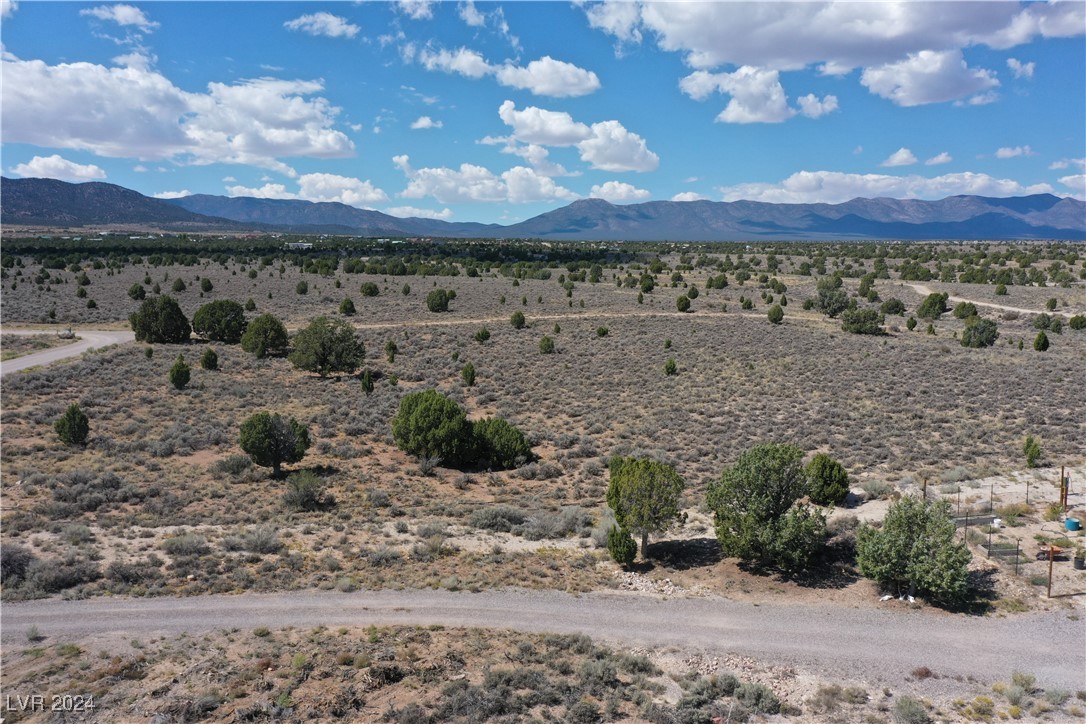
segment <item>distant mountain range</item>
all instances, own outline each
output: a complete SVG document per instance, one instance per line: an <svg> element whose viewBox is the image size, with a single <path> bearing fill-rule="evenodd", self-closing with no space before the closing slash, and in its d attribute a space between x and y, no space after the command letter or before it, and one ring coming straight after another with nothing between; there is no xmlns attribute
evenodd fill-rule
<svg viewBox="0 0 1086 724"><path fill-rule="evenodd" d="M706 241L832 239L972 240L1051 239L1086 240L1086 202L1047 194L1002 198L962 195L934 201L859 198L840 204L779 204L749 201L725 202L700 201L682 202L658 201L618 206L600 199L581 200L510 226L398 217L337 203L198 195L166 200L150 198L119 186L97 182L74 184L48 179L4 179L0 180L0 220L1 224L61 227L144 225L172 231L243 231L346 234L365 236L395 236L537 238L561 240L701 240Z"/></svg>

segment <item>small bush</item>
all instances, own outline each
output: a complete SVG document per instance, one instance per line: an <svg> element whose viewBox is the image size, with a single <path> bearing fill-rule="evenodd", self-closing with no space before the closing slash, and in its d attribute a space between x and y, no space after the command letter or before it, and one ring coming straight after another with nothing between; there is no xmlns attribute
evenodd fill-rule
<svg viewBox="0 0 1086 724"><path fill-rule="evenodd" d="M522 525L527 519L527 514L513 507L501 505L474 510L469 519L469 524L475 528L500 532L511 532L514 527Z"/></svg>
<svg viewBox="0 0 1086 724"><path fill-rule="evenodd" d="M474 385L476 380L476 371L474 365L468 361L461 370L461 376L465 385L469 387Z"/></svg>
<svg viewBox="0 0 1086 724"><path fill-rule="evenodd" d="M735 692L736 699L753 712L764 714L777 714L780 710L780 701L771 689L761 684L753 682L748 682L740 685Z"/></svg>
<svg viewBox="0 0 1086 724"><path fill-rule="evenodd" d="M218 370L218 356L214 349L210 348L205 350L200 359L200 365L202 369L213 371Z"/></svg>
<svg viewBox="0 0 1086 724"><path fill-rule="evenodd" d="M613 560L624 567L630 567L637 555L637 544L627 530L612 525L607 535L607 550Z"/></svg>
<svg viewBox="0 0 1086 724"><path fill-rule="evenodd" d="M896 298L891 297L883 302L880 308L880 312L884 315L903 315L906 308L903 302Z"/></svg>
<svg viewBox="0 0 1086 724"><path fill-rule="evenodd" d="M980 348L992 346L999 337L996 322L972 316L967 322L960 339L961 347Z"/></svg>
<svg viewBox="0 0 1086 724"><path fill-rule="evenodd" d="M515 426L500 418L488 418L474 422L473 429L476 450L489 466L496 469L511 469L532 459L531 447L523 433Z"/></svg>
<svg viewBox="0 0 1086 724"><path fill-rule="evenodd" d="M676 304L677 310L680 312L685 313L689 311L691 306L691 301L689 297L685 295L677 297Z"/></svg>
<svg viewBox="0 0 1086 724"><path fill-rule="evenodd" d="M782 306L779 304L775 304L767 311L767 317L770 322L774 324L780 324L784 318L784 312Z"/></svg>
<svg viewBox="0 0 1086 724"><path fill-rule="evenodd" d="M379 289L376 283L372 282L364 282L360 288L360 293L365 297L375 297L379 295ZM407 292L404 294L409 293L409 287Z"/></svg>
<svg viewBox="0 0 1086 724"><path fill-rule="evenodd" d="M936 320L947 311L947 302L949 295L945 293L933 293L928 295L917 309L917 316L923 319Z"/></svg>
<svg viewBox="0 0 1086 724"><path fill-rule="evenodd" d="M819 452L808 464L805 471L808 477L809 493L811 501L821 505L836 506L845 501L849 491L849 478L843 466L837 461L825 454Z"/></svg>
<svg viewBox="0 0 1086 724"><path fill-rule="evenodd" d="M264 525L252 529L243 535L243 548L249 552L259 554L268 554L275 553L283 548L283 543L279 540L277 532L274 528L268 525Z"/></svg>
<svg viewBox="0 0 1086 724"><path fill-rule="evenodd" d="M427 294L426 303L428 310L435 313L446 312L449 310L449 302L451 298L448 291L443 289L434 289Z"/></svg>
<svg viewBox="0 0 1086 724"><path fill-rule="evenodd" d="M205 537L196 533L183 533L178 535L164 539L162 543L163 550L169 554L175 556L199 556L210 552L210 548Z"/></svg>
<svg viewBox="0 0 1086 724"><path fill-rule="evenodd" d="M284 504L290 509L297 511L313 511L328 507L332 504L333 499L325 495L323 481L313 472L306 470L293 473L287 479L288 490L283 497Z"/></svg>
<svg viewBox="0 0 1086 724"><path fill-rule="evenodd" d="M236 476L250 469L253 465L251 458L246 455L235 454L217 461L212 466L212 471L216 473Z"/></svg>
<svg viewBox="0 0 1086 724"><path fill-rule="evenodd" d="M519 311L512 313L510 320L512 326L516 329L523 329L526 325L526 320L524 314Z"/></svg>
<svg viewBox="0 0 1086 724"><path fill-rule="evenodd" d="M555 354L555 344L553 338L545 335L540 341L539 345L540 353L543 354Z"/></svg>
<svg viewBox="0 0 1086 724"><path fill-rule="evenodd" d="M896 701L892 711L895 724L928 724L932 721L922 702L908 695L902 695Z"/></svg>
<svg viewBox="0 0 1086 724"><path fill-rule="evenodd" d="M183 355L178 355L177 359L169 371L169 380L176 390L182 390L186 387L190 380L191 376L191 368L185 362Z"/></svg>
<svg viewBox="0 0 1086 724"><path fill-rule="evenodd" d="M54 428L61 441L68 445L84 445L89 433L89 421L77 403L73 403L67 409L62 417L55 421Z"/></svg>
<svg viewBox="0 0 1086 724"><path fill-rule="evenodd" d="M962 320L977 316L977 308L972 302L960 302L953 308L953 316L958 319L962 319Z"/></svg>

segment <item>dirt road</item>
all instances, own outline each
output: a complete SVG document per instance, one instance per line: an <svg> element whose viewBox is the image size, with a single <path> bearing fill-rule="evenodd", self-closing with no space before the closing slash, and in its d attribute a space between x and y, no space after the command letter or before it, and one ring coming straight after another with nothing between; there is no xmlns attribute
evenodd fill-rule
<svg viewBox="0 0 1086 724"><path fill-rule="evenodd" d="M44 350L8 360L0 363L0 377L7 374L32 367L45 365L80 355L88 350L133 341L135 335L130 331L86 330L73 330L80 339L69 345ZM49 331L37 330L20 330L0 329L1 334L28 335L49 334Z"/></svg>
<svg viewBox="0 0 1086 724"><path fill-rule="evenodd" d="M749 604L717 598L666 599L631 594L597 593L578 596L557 592L508 590L479 593L381 590L351 593L301 592L184 598L53 600L3 604L2 640L5 648L27 646L25 630L34 625L55 644L77 637L116 633L130 638L230 628L411 624L480 627L586 634L601 640L631 645L666 646L709 653L726 652L748 656L763 662L788 665L824 677L887 683L901 682L914 669L925 665L942 676L972 676L984 682L1009 679L1012 670L1034 673L1040 686L1078 690L1086 687L1086 626L1065 609L1002 618L958 616L927 611L880 609L847 609L826 605Z"/></svg>
<svg viewBox="0 0 1086 724"><path fill-rule="evenodd" d="M948 295L948 302L956 303L965 302L971 303L978 307L983 307L1000 310L1016 312L1022 314L1040 314L1045 310L1030 309L974 300L956 296ZM910 287L919 294L927 296L935 292L928 286L922 284L905 282L905 285ZM1068 317L1074 316L1077 312L1069 311L1057 311L1045 312L1052 315Z"/></svg>

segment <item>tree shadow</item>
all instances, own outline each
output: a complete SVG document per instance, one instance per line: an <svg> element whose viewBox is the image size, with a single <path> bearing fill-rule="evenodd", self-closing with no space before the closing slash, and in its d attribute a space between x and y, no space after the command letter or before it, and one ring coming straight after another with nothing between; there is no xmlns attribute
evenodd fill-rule
<svg viewBox="0 0 1086 724"><path fill-rule="evenodd" d="M940 606L952 610L959 611L966 614L979 616L988 614L995 610L995 605L999 598L996 588L996 569L970 570L968 577L969 597L958 606Z"/></svg>
<svg viewBox="0 0 1086 724"><path fill-rule="evenodd" d="M827 590L832 589L844 589L856 583L860 577L852 562L833 558L829 558L821 561L806 570L788 575L782 575L783 580L791 581L801 587L806 588Z"/></svg>
<svg viewBox="0 0 1086 724"><path fill-rule="evenodd" d="M696 568L711 567L721 562L724 558L719 542L714 538L698 538L694 539L661 541L649 545L648 555L651 560L659 564L675 570L690 570Z"/></svg>

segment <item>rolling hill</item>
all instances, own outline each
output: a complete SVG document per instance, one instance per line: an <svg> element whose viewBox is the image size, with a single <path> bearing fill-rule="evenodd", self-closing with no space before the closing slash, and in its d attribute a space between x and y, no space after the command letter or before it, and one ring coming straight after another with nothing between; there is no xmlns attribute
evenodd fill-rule
<svg viewBox="0 0 1086 724"><path fill-rule="evenodd" d="M400 218L339 203L199 195L167 200L150 198L119 186L98 182L75 184L47 179L0 179L0 223L70 227L117 224L155 225L166 230L242 230L345 234L365 236L403 236L537 238L571 240L654 240L703 241L835 239L967 240L1056 239L1086 240L1086 202L1047 194L1004 198L964 195L935 200L859 198L838 204L778 204L761 202L659 201L618 206L601 199L584 199L509 226L415 218Z"/></svg>

